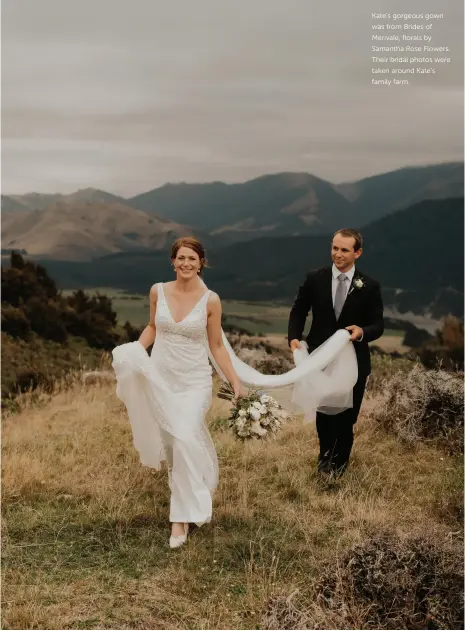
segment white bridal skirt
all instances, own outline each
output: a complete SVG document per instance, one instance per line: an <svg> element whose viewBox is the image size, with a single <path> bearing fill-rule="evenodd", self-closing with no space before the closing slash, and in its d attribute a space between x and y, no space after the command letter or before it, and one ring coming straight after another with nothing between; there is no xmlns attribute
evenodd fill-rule
<svg viewBox="0 0 465 631"><path fill-rule="evenodd" d="M138 341L116 347L113 351L113 365L117 380L117 395L124 403L127 409L135 445L143 465L159 469L162 460L167 460L171 495L170 521L202 524L210 520L212 508L211 493L218 481L218 466L215 448L205 423L205 417L211 402L211 385L175 393L166 388L162 373ZM340 330L309 355L304 342L301 349L294 352L296 367L282 375L263 375L236 357L223 332L223 340L237 374L244 385L269 393L291 412L303 413L305 421L314 421L317 410L327 414L336 414L352 406L352 390L357 380L358 372L355 353L348 331ZM221 377L226 379L211 354L205 335L205 347L211 361Z"/></svg>

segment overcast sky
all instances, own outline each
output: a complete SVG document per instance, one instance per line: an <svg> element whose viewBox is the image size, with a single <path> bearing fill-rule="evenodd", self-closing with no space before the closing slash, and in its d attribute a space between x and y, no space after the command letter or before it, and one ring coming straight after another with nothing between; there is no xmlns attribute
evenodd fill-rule
<svg viewBox="0 0 465 631"><path fill-rule="evenodd" d="M353 0L104 0L2 0L2 193L69 192L89 186L126 196L144 192L168 182L244 181L259 175L283 171L306 171L334 182L348 181L404 166L463 159L463 6L459 0ZM445 13L443 20L432 20L432 45L450 47L451 64L436 66L436 76L413 76L409 86L371 86L373 12Z"/></svg>

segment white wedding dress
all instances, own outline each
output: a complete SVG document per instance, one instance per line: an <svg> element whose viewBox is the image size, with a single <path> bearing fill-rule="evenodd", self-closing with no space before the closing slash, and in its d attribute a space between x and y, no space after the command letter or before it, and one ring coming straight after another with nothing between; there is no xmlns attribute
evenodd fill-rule
<svg viewBox="0 0 465 631"><path fill-rule="evenodd" d="M215 448L205 423L205 418L212 401L212 371L209 359L223 379L225 378L210 351L206 332L207 320L207 304L210 291L205 287L205 293L189 314L178 323L173 319L163 291L163 284L159 282L155 320L156 337L150 357L139 342L124 344L113 349L113 366L117 379L117 394L127 408L135 446L139 453L143 465L159 469L162 459L167 461L171 493L170 522L203 524L210 521L212 513L212 491L218 483L218 465ZM304 413L306 420L313 420L317 409L328 414L337 413L352 406L352 389L357 379L357 363L348 332L340 330L309 356L305 349L294 353L296 367L283 375L263 375L236 357L223 332L223 340L237 374L244 385L272 391L272 395L287 407Z"/></svg>

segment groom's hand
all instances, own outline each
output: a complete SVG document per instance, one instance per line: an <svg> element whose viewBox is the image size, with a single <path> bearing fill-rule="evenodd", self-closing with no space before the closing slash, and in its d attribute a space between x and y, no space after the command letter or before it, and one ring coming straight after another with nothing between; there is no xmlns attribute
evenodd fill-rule
<svg viewBox="0 0 465 631"><path fill-rule="evenodd" d="M301 345L299 340L297 339L293 339L290 343L290 347L291 351L293 351L301 348Z"/></svg>
<svg viewBox="0 0 465 631"><path fill-rule="evenodd" d="M352 325L345 328L345 330L349 331L351 334L350 341L355 341L360 340L363 336L363 329L359 327L356 325Z"/></svg>

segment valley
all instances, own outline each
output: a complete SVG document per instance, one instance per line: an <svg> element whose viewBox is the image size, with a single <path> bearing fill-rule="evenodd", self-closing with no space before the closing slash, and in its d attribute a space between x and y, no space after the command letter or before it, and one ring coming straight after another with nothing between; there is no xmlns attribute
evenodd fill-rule
<svg viewBox="0 0 465 631"><path fill-rule="evenodd" d="M274 345L287 349L287 333L288 319L291 302L287 305L272 303L265 303L234 300L222 300L223 311L227 324L249 331L253 336L265 338ZM111 298L113 307L117 314L118 321L122 324L127 321L135 327L141 327L147 324L149 316L149 307L148 296L141 294L127 292L120 289L104 287L89 288L86 293L93 295L100 293ZM387 328L382 338L374 343L387 352L406 352L408 349L402 345L403 335L402 331ZM67 296L71 295L73 290L63 290L63 295ZM307 323L307 330L311 319Z"/></svg>

